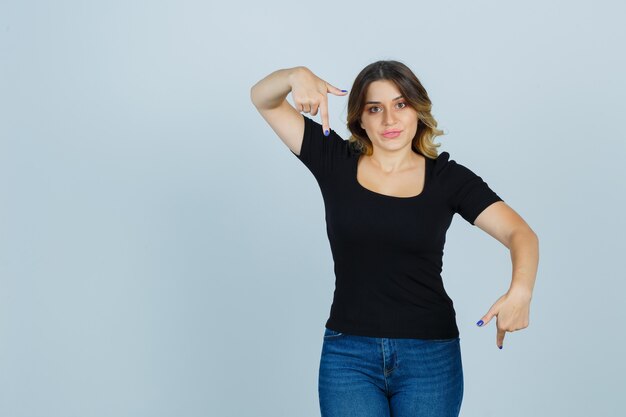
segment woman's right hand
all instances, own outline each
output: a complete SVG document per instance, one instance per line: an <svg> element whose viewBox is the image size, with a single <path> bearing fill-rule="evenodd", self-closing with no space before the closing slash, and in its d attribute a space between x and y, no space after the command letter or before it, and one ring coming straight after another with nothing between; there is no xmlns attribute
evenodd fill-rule
<svg viewBox="0 0 626 417"><path fill-rule="evenodd" d="M343 91L337 88L318 77L306 67L299 67L291 75L289 81L291 88L291 92L295 107L299 112L309 113L314 116L318 114L318 108L321 112L321 123L325 135L330 134L327 93L331 93L335 95L342 96L346 95L348 91Z"/></svg>

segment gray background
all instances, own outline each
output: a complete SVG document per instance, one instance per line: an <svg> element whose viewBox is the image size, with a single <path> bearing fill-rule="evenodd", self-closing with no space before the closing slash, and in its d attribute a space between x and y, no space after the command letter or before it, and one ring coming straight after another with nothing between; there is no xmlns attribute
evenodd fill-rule
<svg viewBox="0 0 626 417"><path fill-rule="evenodd" d="M624 337L624 169L625 7L618 1L436 2L295 2L107 1L1 1L0 11L0 416L318 416L317 377L324 325L331 304L334 276L324 221L322 197L313 177L264 122L249 100L249 87L276 69L303 65L339 88L350 89L359 70L378 59L400 59L417 74L432 98L434 115L447 135L437 139L452 158L474 170L531 225L540 238L540 261L528 328L506 335L503 351L496 348L495 318L485 329L474 325L510 286L511 263L508 249L457 215L448 233L443 274L446 289L455 302L466 378L461 416L618 416L625 387ZM331 127L346 137L347 98L330 96Z"/></svg>

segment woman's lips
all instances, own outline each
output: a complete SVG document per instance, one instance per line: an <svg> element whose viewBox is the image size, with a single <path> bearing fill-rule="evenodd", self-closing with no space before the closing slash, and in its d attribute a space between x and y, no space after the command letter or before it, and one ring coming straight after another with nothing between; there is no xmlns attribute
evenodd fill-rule
<svg viewBox="0 0 626 417"><path fill-rule="evenodd" d="M392 132L384 134L382 135L386 138L394 138L398 137L401 133L401 131L395 131L397 132Z"/></svg>

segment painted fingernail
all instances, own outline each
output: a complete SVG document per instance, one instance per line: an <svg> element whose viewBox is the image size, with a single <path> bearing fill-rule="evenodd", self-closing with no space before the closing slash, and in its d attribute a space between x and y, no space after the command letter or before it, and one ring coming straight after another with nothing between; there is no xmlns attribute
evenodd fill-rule
<svg viewBox="0 0 626 417"><path fill-rule="evenodd" d="M484 324L483 320L479 320L476 324L479 326L482 326Z"/></svg>
<svg viewBox="0 0 626 417"><path fill-rule="evenodd" d="M504 346L499 346L499 349L502 349L503 347Z"/></svg>
<svg viewBox="0 0 626 417"><path fill-rule="evenodd" d="M329 130L326 130L325 132L325 136L329 136Z"/></svg>
<svg viewBox="0 0 626 417"><path fill-rule="evenodd" d="M343 92L347 92L347 90L340 90Z"/></svg>

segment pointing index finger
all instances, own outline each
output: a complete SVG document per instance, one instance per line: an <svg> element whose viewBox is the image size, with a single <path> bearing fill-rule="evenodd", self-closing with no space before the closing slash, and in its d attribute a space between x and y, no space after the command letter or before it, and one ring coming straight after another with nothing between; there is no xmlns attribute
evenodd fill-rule
<svg viewBox="0 0 626 417"><path fill-rule="evenodd" d="M323 132L325 136L329 136L330 135L330 131L328 109L328 101L327 96L328 95L324 94L322 102L320 104L321 120L322 122ZM328 132L328 134L325 133Z"/></svg>
<svg viewBox="0 0 626 417"><path fill-rule="evenodd" d="M502 348L505 335L505 330L499 329L497 331L497 345L501 350Z"/></svg>

